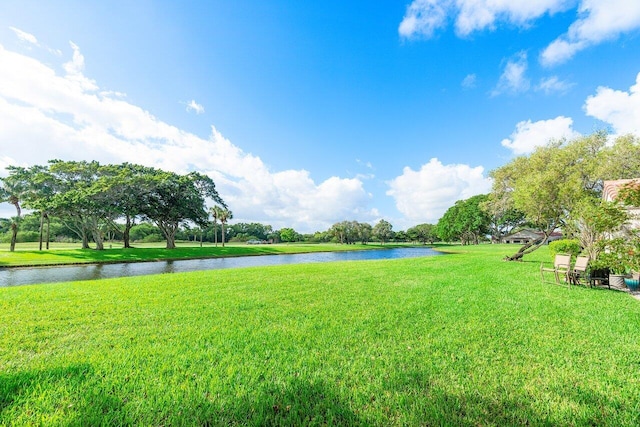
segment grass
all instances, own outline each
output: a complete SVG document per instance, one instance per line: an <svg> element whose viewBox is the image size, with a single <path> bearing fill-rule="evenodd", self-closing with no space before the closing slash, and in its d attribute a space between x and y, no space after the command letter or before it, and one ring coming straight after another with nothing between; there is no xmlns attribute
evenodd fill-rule
<svg viewBox="0 0 640 427"><path fill-rule="evenodd" d="M517 264L499 260L514 247L488 246L452 249L454 255L413 259L329 263L213 271L0 289L0 425L462 425L594 425L635 426L640 424L640 302L620 292L564 287L539 283L538 262L551 260L545 249Z"/></svg>
<svg viewBox="0 0 640 427"><path fill-rule="evenodd" d="M124 249L121 244L105 245L106 249L102 251L80 249L78 244L57 244L49 250L38 251L38 243L19 244L15 252L8 251L8 244L0 244L0 267L16 267L73 264L92 263L127 262L205 258L257 255L352 250L378 249L382 247L396 247L392 245L386 245L382 246L378 244L360 245L316 244L285 244L263 245L227 244L224 248L220 245L206 244L201 247L196 242L180 242L177 248L169 250L165 249L164 244L136 244L134 248Z"/></svg>

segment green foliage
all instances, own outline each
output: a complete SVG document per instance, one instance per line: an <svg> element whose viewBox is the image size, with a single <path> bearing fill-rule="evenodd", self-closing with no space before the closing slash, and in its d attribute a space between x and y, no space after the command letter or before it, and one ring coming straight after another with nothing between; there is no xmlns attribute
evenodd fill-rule
<svg viewBox="0 0 640 427"><path fill-rule="evenodd" d="M552 258L554 258L556 254L560 253L569 254L574 258L582 252L582 248L579 241L576 239L561 239L549 243L549 251Z"/></svg>
<svg viewBox="0 0 640 427"><path fill-rule="evenodd" d="M627 206L640 207L640 181L633 181L626 184L619 190L618 199L623 202Z"/></svg>
<svg viewBox="0 0 640 427"><path fill-rule="evenodd" d="M373 237L374 235L378 240L384 244L391 239L392 239L394 234L392 229L392 225L388 222L382 219L372 228Z"/></svg>
<svg viewBox="0 0 640 427"><path fill-rule="evenodd" d="M437 235L444 241L451 241L459 239L463 245L472 243L477 245L484 234L489 232L490 219L486 212L481 206L488 200L488 195L477 195L468 199L458 201L450 208L445 213L439 221L437 225Z"/></svg>
<svg viewBox="0 0 640 427"><path fill-rule="evenodd" d="M638 345L634 337L640 335L640 303L623 293L577 288L571 290L539 283L538 263L549 256L545 247L527 263L503 263L499 255L510 248L499 244L463 248L454 256L385 261L349 262L213 271L0 289L0 353L0 425L362 425L385 426L422 425L511 425L640 426L638 407Z"/></svg>
<svg viewBox="0 0 640 427"><path fill-rule="evenodd" d="M282 228L279 233L281 241L286 242L291 242L295 241L298 233L297 233L291 228Z"/></svg>
<svg viewBox="0 0 640 427"><path fill-rule="evenodd" d="M613 274L622 274L629 273L633 271L640 272L640 231L636 230L636 232L631 236L604 240L600 242L601 250L593 265L598 268L608 268Z"/></svg>
<svg viewBox="0 0 640 427"><path fill-rule="evenodd" d="M629 218L628 213L616 203L604 201L600 198L590 197L587 197L577 202L573 210L570 214L566 227L566 230L576 236L587 255L593 260L597 258L602 247L601 242L610 235L618 231Z"/></svg>
<svg viewBox="0 0 640 427"><path fill-rule="evenodd" d="M611 146L607 145L607 136L605 132L597 132L592 135L578 138L571 141L551 141L547 145L539 147L530 155L518 157L511 162L491 172L493 180L492 200L504 207L514 208L523 213L527 222L548 236L552 231L568 222L570 214L583 199L590 197L600 197L603 179L616 179L631 175L636 176L640 175L640 162L634 153L640 154L640 146L636 138L623 137L616 139ZM520 259L522 255L538 248L542 243L524 246L518 253L507 259ZM629 167L622 172L620 167L621 163ZM632 155L633 159L625 158Z"/></svg>
<svg viewBox="0 0 640 427"><path fill-rule="evenodd" d="M437 227L432 224L423 223L425 224L419 224L413 227L409 228L406 232L407 236L411 241L415 241L419 242L423 244L429 243L433 244L438 238L437 233Z"/></svg>

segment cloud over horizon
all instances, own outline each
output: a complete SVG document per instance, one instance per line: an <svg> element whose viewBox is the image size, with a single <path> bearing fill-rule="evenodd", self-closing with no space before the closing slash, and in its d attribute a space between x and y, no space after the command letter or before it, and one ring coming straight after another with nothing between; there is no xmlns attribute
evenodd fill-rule
<svg viewBox="0 0 640 427"><path fill-rule="evenodd" d="M0 44L0 115L4 119L0 131L0 141L3 147L1 163L44 164L50 159L79 160L97 160L104 163L132 162L183 173L195 169L209 174L214 180L222 197L231 205L236 220L265 221L277 227L290 226L302 232L310 232L327 228L333 223L346 218L372 222L379 214L375 209L369 207L371 196L358 178L331 177L319 183L314 182L307 170L270 171L260 158L242 150L234 145L212 126L210 138L205 139L159 120L148 111L123 99L122 93L102 91L96 82L83 74L85 58L76 44L71 41L72 59L63 64L64 75L59 75L49 66L33 58L7 50ZM200 105L192 101L186 106L198 113Z"/></svg>
<svg viewBox="0 0 640 427"><path fill-rule="evenodd" d="M466 199L475 195L489 192L491 187L491 179L484 177L484 167L472 167L462 164L444 165L437 158L433 158L427 163L422 165L419 171L415 171L409 167L405 167L402 174L389 182L390 189L386 193L395 199L397 209L414 223L435 223L455 201Z"/></svg>

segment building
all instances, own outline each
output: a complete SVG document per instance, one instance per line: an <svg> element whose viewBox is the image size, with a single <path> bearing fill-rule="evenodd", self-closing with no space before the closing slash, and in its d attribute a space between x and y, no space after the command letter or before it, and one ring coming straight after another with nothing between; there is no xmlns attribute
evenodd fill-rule
<svg viewBox="0 0 640 427"><path fill-rule="evenodd" d="M524 244L542 239L545 235L541 232L530 229L523 229L505 236L501 239L503 243ZM558 232L553 232L549 237L548 242L556 240L562 239L562 233Z"/></svg>
<svg viewBox="0 0 640 427"><path fill-rule="evenodd" d="M622 179L618 180L604 181L603 194L602 196L605 201L616 201L619 191L621 187L630 183L635 183L636 185L640 185L640 177L635 179ZM640 229L640 207L625 207L630 215L631 219L625 228L630 229Z"/></svg>

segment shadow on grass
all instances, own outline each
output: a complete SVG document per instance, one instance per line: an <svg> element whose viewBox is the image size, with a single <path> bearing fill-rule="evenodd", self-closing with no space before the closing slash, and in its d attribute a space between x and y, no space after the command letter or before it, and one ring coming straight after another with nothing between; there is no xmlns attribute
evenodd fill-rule
<svg viewBox="0 0 640 427"><path fill-rule="evenodd" d="M126 415L121 410L123 403L113 396L97 392L98 388L90 386L90 378L95 379L92 367L87 364L77 364L48 370L21 372L14 374L0 374L0 425L39 424L57 418L62 425L100 425L106 414L121 414L113 421L126 422Z"/></svg>
<svg viewBox="0 0 640 427"><path fill-rule="evenodd" d="M481 425L523 425L544 426L567 425L604 426L640 425L640 414L635 400L624 401L610 397L591 388L566 382L550 384L543 391L514 389L507 388L487 395L473 387L458 387L431 383L428 373L420 372L403 373L391 384L391 388L407 392L408 399L404 401L405 407L398 409L402 414L411 414L407 424L417 423L428 425L476 426Z"/></svg>
<svg viewBox="0 0 640 427"><path fill-rule="evenodd" d="M319 380L312 383L300 380L296 380L287 384L248 396L244 399L239 399L230 407L221 407L213 401L200 402L200 404L190 405L195 409L190 413L181 412L182 423L188 420L188 424L209 426L218 425L361 425L365 424L350 408L341 398L335 395L328 386ZM168 419L170 423L179 421Z"/></svg>

